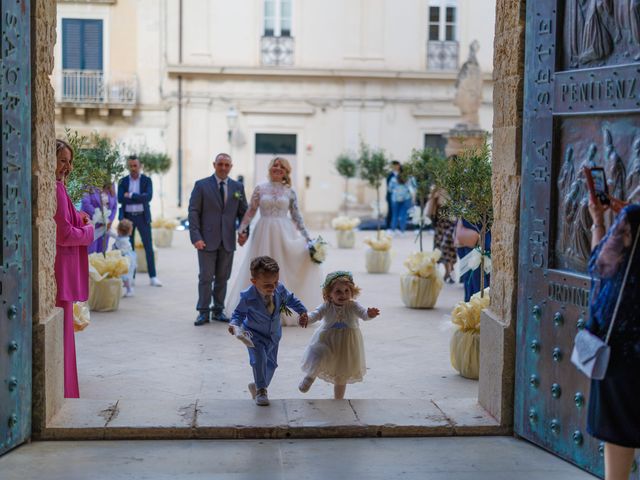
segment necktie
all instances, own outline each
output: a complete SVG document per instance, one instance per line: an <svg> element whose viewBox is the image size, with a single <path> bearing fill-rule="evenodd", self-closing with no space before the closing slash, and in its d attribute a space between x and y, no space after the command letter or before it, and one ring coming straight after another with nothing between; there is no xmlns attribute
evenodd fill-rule
<svg viewBox="0 0 640 480"><path fill-rule="evenodd" d="M269 295L271 296L268 296L266 304L266 308L268 312L270 315L273 314L273 313L275 309L275 305L273 300L273 296Z"/></svg>
<svg viewBox="0 0 640 480"><path fill-rule="evenodd" d="M220 181L219 188L222 205L224 208L225 200L224 181Z"/></svg>

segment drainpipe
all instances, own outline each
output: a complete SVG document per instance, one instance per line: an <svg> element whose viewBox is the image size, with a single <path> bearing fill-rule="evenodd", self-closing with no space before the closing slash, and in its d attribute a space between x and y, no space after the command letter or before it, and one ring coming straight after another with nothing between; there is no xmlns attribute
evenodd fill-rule
<svg viewBox="0 0 640 480"><path fill-rule="evenodd" d="M182 207L182 182L183 172L182 137L182 76L178 75L178 91L177 95L178 107L178 119L177 132L178 150L177 154L178 166L178 207ZM179 30L178 34L179 38L179 65L181 65L183 60L183 40L182 36L183 22L183 0L179 0Z"/></svg>

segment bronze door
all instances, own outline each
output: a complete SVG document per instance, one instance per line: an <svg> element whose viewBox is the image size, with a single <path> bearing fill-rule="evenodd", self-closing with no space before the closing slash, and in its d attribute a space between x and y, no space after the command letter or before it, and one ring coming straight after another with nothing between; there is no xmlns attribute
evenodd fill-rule
<svg viewBox="0 0 640 480"><path fill-rule="evenodd" d="M9 1L3 0L0 7L0 97L2 104L0 120L2 132L0 137L1 155L0 181L2 200L0 212L0 226L2 241L0 254L0 455L25 441L31 434L31 263L31 165L30 158L31 146L30 19L30 4L29 0Z"/></svg>
<svg viewBox="0 0 640 480"><path fill-rule="evenodd" d="M570 357L576 331L584 326L588 313L590 283L586 274L590 252L591 222L588 210L588 195L582 172L582 166L601 166L605 168L612 194L623 199L640 184L640 0L538 0L527 2L520 253L516 380L515 429L518 434L591 472L603 474L602 445L585 431L589 383L571 364Z"/></svg>

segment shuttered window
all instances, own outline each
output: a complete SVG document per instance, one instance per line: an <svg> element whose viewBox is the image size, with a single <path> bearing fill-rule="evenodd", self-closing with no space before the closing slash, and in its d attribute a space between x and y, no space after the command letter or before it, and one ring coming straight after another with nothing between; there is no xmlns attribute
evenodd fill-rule
<svg viewBox="0 0 640 480"><path fill-rule="evenodd" d="M64 70L86 70L103 71L103 21L92 19L62 19L62 62Z"/></svg>

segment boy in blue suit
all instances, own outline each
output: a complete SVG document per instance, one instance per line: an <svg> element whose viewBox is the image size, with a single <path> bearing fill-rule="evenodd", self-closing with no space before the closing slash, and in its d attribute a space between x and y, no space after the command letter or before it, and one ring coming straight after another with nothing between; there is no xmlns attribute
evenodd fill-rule
<svg viewBox="0 0 640 480"><path fill-rule="evenodd" d="M239 302L232 315L228 331L232 334L237 335L244 331L251 339L253 347L248 346L250 362L253 370L254 382L249 384L248 388L257 405L262 406L269 405L267 390L277 366L277 359L278 347L282 334L280 315L290 308L300 315L299 322L303 324L307 319L307 310L301 302L279 282L279 264L269 256L261 256L252 260L250 267L252 286L241 292Z"/></svg>

